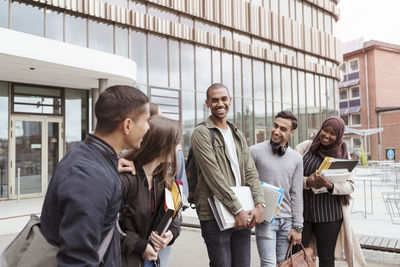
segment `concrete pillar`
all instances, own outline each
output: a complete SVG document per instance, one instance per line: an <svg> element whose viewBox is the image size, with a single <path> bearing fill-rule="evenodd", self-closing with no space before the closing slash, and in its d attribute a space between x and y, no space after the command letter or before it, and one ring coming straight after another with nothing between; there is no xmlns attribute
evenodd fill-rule
<svg viewBox="0 0 400 267"><path fill-rule="evenodd" d="M95 109L95 105L99 97L99 88L93 88L91 89L92 97L92 127L93 131L95 130L96 122Z"/></svg>
<svg viewBox="0 0 400 267"><path fill-rule="evenodd" d="M107 90L108 79L99 79L99 92L102 93L106 88Z"/></svg>

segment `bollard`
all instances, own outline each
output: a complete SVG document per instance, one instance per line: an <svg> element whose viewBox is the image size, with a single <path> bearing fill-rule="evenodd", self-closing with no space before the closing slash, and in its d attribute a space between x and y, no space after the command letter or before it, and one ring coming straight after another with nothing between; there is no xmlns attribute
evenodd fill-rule
<svg viewBox="0 0 400 267"><path fill-rule="evenodd" d="M22 169L18 168L17 169L17 200L19 204L20 201L20 170Z"/></svg>

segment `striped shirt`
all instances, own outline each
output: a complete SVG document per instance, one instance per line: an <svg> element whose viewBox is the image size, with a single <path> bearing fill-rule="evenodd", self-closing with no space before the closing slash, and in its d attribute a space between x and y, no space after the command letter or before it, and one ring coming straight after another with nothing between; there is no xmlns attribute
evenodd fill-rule
<svg viewBox="0 0 400 267"><path fill-rule="evenodd" d="M303 190L304 210L303 216L305 221L310 222L317 223L337 221L342 219L343 217L340 199L338 195L333 195L330 193L324 193L316 194L310 189L308 190ZM303 162L304 176L308 177L310 175L315 172L323 161L321 157L309 151L303 158Z"/></svg>

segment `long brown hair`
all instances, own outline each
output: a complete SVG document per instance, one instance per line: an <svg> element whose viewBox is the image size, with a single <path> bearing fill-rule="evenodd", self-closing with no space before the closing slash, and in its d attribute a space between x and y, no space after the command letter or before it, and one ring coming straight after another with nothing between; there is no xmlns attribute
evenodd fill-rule
<svg viewBox="0 0 400 267"><path fill-rule="evenodd" d="M157 115L150 117L149 122L150 128L144 137L139 150L130 152L130 153L123 157L134 162L135 166L141 167L160 157L163 158L171 157L171 162L163 162L157 167L153 173L153 175L162 174L163 178L166 182L166 185L169 187L174 176L176 175L177 169L176 146L180 143L182 134L182 127L180 122Z"/></svg>

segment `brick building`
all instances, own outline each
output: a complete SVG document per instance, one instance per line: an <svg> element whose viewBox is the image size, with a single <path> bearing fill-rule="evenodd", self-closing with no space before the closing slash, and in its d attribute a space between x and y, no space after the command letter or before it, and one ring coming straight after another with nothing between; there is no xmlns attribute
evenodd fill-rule
<svg viewBox="0 0 400 267"><path fill-rule="evenodd" d="M344 74L343 78L339 85L340 97L339 103L341 116L345 121L347 126L354 129L360 129L383 128L383 132L378 134L373 134L367 138L367 144L364 148L373 160L383 160L388 159L387 155L387 149L394 149L396 162L400 159L400 45L396 45L373 40L364 42L361 38L343 45L343 49L344 59L341 68ZM362 139L360 136L350 134L344 137L350 148L351 152L359 153Z"/></svg>

